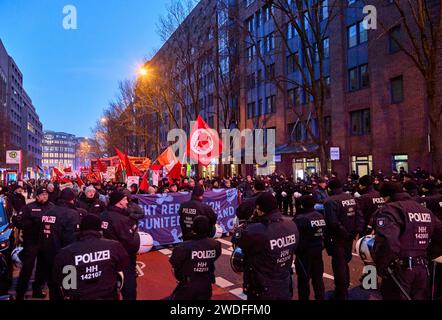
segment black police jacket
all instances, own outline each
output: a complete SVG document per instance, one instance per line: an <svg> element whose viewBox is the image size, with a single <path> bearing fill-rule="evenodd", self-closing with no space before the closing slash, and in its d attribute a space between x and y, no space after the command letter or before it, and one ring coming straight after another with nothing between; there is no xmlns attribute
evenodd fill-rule
<svg viewBox="0 0 442 320"><path fill-rule="evenodd" d="M213 239L205 237L203 238L186 241L181 244L174 249L171 258L169 260L173 268L175 277L179 281L184 281L188 279L192 281L205 280L210 280L214 283L215 261L221 256L221 243Z"/></svg>
<svg viewBox="0 0 442 320"><path fill-rule="evenodd" d="M383 206L385 202L384 199L380 196L379 192L373 189L373 187L369 187L359 198L356 198L356 200L358 207L362 214L364 218L364 230L362 231L367 231L372 228L372 219L374 212Z"/></svg>
<svg viewBox="0 0 442 320"><path fill-rule="evenodd" d="M274 294L275 297L283 297L287 298L291 296L290 289L290 280L292 269L293 256L299 242L299 234L296 225L292 220L283 217L279 210L277 210L261 217L255 218L253 223L248 224L244 230L240 230L231 241L243 250L245 261L245 270L244 274L245 284L248 286L247 291L253 294L265 294L270 295Z"/></svg>
<svg viewBox="0 0 442 320"><path fill-rule="evenodd" d="M100 214L106 210L106 206L100 199L99 201L99 196L98 192L96 192L94 198L87 198L84 192L77 201L77 207L83 209L87 211L87 213L92 214L99 216Z"/></svg>
<svg viewBox="0 0 442 320"><path fill-rule="evenodd" d="M121 272L129 266L129 257L126 251L119 242L100 238L102 233L95 231L80 232L78 241L60 250L55 258L53 270L53 279L56 285L62 288L63 295L66 299L85 300L94 300L117 299L117 290L118 272ZM73 275L78 287L76 289L63 287L64 282L64 278ZM71 266L75 267L75 273L66 273L64 270L65 266Z"/></svg>
<svg viewBox="0 0 442 320"><path fill-rule="evenodd" d="M118 241L123 245L129 255L134 255L138 252L140 245L140 239L139 235L137 231L137 225L135 221L131 219L128 215L127 210L122 209L114 206L111 206L105 211L101 214L103 234L105 238Z"/></svg>
<svg viewBox="0 0 442 320"><path fill-rule="evenodd" d="M40 236L39 234L41 247L44 250L48 257L53 257L58 253L60 249L74 242L75 240L75 234L78 230L81 219L81 215L79 211L77 211L74 205L65 202L59 199L59 204L44 212L41 217Z"/></svg>
<svg viewBox="0 0 442 320"><path fill-rule="evenodd" d="M181 228L184 240L188 240L192 238L192 231L193 221L197 215L203 215L207 217L211 226L210 230L211 230L209 235L208 233L208 237L213 237L216 231L215 226L217 220L217 216L212 207L197 200L192 200L182 203L179 209L179 221Z"/></svg>
<svg viewBox="0 0 442 320"><path fill-rule="evenodd" d="M19 229L23 230L23 246L37 246L40 244L40 240L41 218L44 213L54 207L54 204L48 201L43 203L36 201L29 204L24 207L23 210L13 216L12 219L13 225Z"/></svg>
<svg viewBox="0 0 442 320"><path fill-rule="evenodd" d="M382 274L386 269L390 263L399 258L418 257L426 257L428 248L431 240L442 244L442 223L433 215L431 211L417 203L407 193L401 193L394 196L391 202L386 204L375 213L375 232L374 259L378 271Z"/></svg>
<svg viewBox="0 0 442 320"><path fill-rule="evenodd" d="M354 239L357 234L361 232L365 223L362 215L358 209L356 201L350 194L344 193L340 190L335 190L335 194L329 197L324 204L324 210L327 227L327 235L334 241L350 241Z"/></svg>
<svg viewBox="0 0 442 320"><path fill-rule="evenodd" d="M301 253L316 250L322 250L324 247L324 234L326 227L326 223L323 215L313 209L306 211L301 211L301 213L297 214L294 221L297 226L299 233L299 244L297 250L298 253Z"/></svg>
<svg viewBox="0 0 442 320"><path fill-rule="evenodd" d="M442 194L439 193L438 190L435 190L426 196L421 198L421 202L427 209L431 210L433 214L437 216L440 219L442 219Z"/></svg>

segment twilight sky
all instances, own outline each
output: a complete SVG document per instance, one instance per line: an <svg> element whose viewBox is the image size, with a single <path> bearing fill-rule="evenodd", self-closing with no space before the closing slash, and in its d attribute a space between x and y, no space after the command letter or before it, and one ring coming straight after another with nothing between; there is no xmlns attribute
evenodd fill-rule
<svg viewBox="0 0 442 320"><path fill-rule="evenodd" d="M165 11L169 0L0 0L0 37L9 53L14 59L24 75L24 86L35 106L45 129L71 133L81 136L91 136L91 131L104 109L117 93L118 81L134 77L138 66L142 63L145 58L161 47L162 42L156 32L158 19ZM63 25L63 8L67 5L74 5L77 10L77 30L64 30Z"/></svg>

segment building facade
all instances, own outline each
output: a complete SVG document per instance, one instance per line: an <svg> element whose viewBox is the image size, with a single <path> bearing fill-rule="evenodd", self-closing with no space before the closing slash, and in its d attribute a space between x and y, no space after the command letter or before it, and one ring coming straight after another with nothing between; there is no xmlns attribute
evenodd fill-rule
<svg viewBox="0 0 442 320"><path fill-rule="evenodd" d="M213 79L209 77L208 91L200 90L200 114L212 128L222 129L220 118L223 110L220 106L223 95L221 88L223 69L236 81L230 91L232 103L228 104L229 116L228 123L235 123L239 129L276 129L276 171L299 177L319 171L318 146L309 134L318 135L319 120L323 123L326 148L329 153L332 148L339 153L338 157L328 163L329 169L345 175L353 170L362 175L379 170L390 173L403 167L408 171L417 167L430 168L429 133L424 79L412 60L402 52L395 39L405 38L403 25L392 23L400 19L392 1L377 1L347 0L335 2L331 0L321 0L318 15L321 26L328 25L322 36L323 56L316 60L305 55L303 38L290 24L290 17L273 8L266 0L246 0L230 1L204 0L199 3L183 23L198 27L198 19L206 19L205 13L215 10L217 19L212 19L213 38L207 35L207 28L196 28L191 38L194 59L188 61L190 65L202 57L206 57L217 66ZM312 107L311 95L303 84L302 72L297 65L307 69L307 61L312 61L314 69L321 64L323 72L321 79L326 85L322 120L318 118ZM154 66L169 63L172 56L173 43L180 43L185 35L184 28L173 35L147 66ZM367 3L383 8L378 13L380 21L389 21L389 28L367 29L363 9ZM197 83L197 79L204 79L208 74L202 68L198 75L175 83L175 87L187 90ZM162 122L159 128L161 142L167 146L166 132L177 124L170 121ZM177 112L185 113L195 107L195 101L189 100L188 106L177 103ZM257 167L239 166L238 170L243 174L257 172ZM221 61L222 52L231 52L227 60ZM305 30L306 37L312 37L314 32ZM222 22L228 26L224 37ZM180 126L188 130L187 123L180 122ZM288 6L293 6L296 1L288 1ZM312 47L312 56L317 51Z"/></svg>
<svg viewBox="0 0 442 320"><path fill-rule="evenodd" d="M27 168L35 168L36 165L41 165L41 160L42 150L41 146L42 134L42 124L31 99L26 92L23 86L23 75L13 58L8 54L3 44L0 39L0 143L0 167L7 168L11 166L5 164L5 158L6 150L22 150L22 161L23 173L25 174ZM9 168L17 170L17 168Z"/></svg>
<svg viewBox="0 0 442 320"><path fill-rule="evenodd" d="M42 145L42 152L43 150L42 161L43 169L48 173L51 167L66 168L73 168L76 155L76 139L75 135L62 132L57 132L45 130L44 133Z"/></svg>

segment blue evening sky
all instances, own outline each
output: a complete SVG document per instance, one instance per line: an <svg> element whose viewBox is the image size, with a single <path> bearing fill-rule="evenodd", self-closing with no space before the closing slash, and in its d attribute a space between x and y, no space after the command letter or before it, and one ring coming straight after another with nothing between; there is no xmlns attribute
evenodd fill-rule
<svg viewBox="0 0 442 320"><path fill-rule="evenodd" d="M161 47L162 42L156 31L159 17L164 14L169 0L0 0L0 37L9 53L14 59L24 75L24 86L35 106L45 129L71 133L81 136L91 136L91 130L107 105L116 95L118 87L118 81L133 78L138 67L145 57L151 56L153 52ZM74 5L77 9L78 30L64 30L63 25L63 8L67 5Z"/></svg>

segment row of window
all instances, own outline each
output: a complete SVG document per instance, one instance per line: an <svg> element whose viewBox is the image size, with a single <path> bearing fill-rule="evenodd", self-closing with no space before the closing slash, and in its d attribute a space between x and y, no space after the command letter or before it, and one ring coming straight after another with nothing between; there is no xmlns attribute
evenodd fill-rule
<svg viewBox="0 0 442 320"><path fill-rule="evenodd" d="M67 153L48 153L44 152L42 156L45 158L58 158L71 159L75 158L75 154Z"/></svg>
<svg viewBox="0 0 442 320"><path fill-rule="evenodd" d="M271 114L276 112L276 95L267 96L264 102L263 99L259 99L257 104L256 101L248 103L247 108L247 118L251 118L266 114Z"/></svg>

